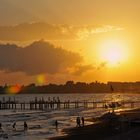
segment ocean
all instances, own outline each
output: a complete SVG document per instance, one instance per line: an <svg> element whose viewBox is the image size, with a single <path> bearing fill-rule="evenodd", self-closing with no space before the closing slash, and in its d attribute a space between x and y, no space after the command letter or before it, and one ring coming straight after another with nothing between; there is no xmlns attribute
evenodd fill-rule
<svg viewBox="0 0 140 140"><path fill-rule="evenodd" d="M102 115L108 111L107 109L101 108L96 109L90 108L87 109L82 107L78 107L80 108L63 109L57 110L58 109L51 110L53 109L47 109L42 111L40 110L0 110L0 122L2 125L2 130L0 130L0 140L2 139L15 140L31 140L29 139L36 140L46 140L52 137L54 137L64 135L61 130L65 128L69 128L77 126L76 125L76 117L78 116L86 118L87 120L91 118L98 117ZM102 94L88 94L84 93L86 94L29 94L7 95L0 95L0 100L2 101L4 96L7 101L9 97L14 98L18 101L22 101L27 102L34 99L36 97L39 99L44 98L46 101L49 97L51 99L59 97L60 101L64 101L68 100L73 101L77 100L81 101L85 100L90 101L102 101L106 100L118 102L121 101L140 101L140 94L123 94L119 93L109 94L104 93ZM24 132L24 126L23 128L24 121L26 121L28 125L28 130ZM56 129L55 124L54 126L56 119L58 122L58 129ZM15 121L16 123L16 130L12 128L12 126ZM94 122L86 121L85 124L88 125L93 123ZM126 108L121 108L124 109L129 109L129 107L124 107ZM135 106L138 107L140 106Z"/></svg>

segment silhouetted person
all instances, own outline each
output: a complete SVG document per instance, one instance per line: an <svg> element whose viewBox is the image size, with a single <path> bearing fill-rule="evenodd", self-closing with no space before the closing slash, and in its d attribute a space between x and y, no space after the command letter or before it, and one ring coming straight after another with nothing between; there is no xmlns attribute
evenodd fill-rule
<svg viewBox="0 0 140 140"><path fill-rule="evenodd" d="M28 128L28 126L25 120L24 123L24 130L27 130Z"/></svg>
<svg viewBox="0 0 140 140"><path fill-rule="evenodd" d="M108 107L105 103L105 107L107 110Z"/></svg>
<svg viewBox="0 0 140 140"><path fill-rule="evenodd" d="M112 85L110 85L110 88L111 92L114 92L114 89Z"/></svg>
<svg viewBox="0 0 140 140"><path fill-rule="evenodd" d="M84 117L81 118L82 122L82 126L84 126L84 120L85 122Z"/></svg>
<svg viewBox="0 0 140 140"><path fill-rule="evenodd" d="M58 121L56 119L55 124L57 130L58 127Z"/></svg>
<svg viewBox="0 0 140 140"><path fill-rule="evenodd" d="M12 126L14 130L15 128L16 130L16 122L14 122Z"/></svg>
<svg viewBox="0 0 140 140"><path fill-rule="evenodd" d="M78 127L82 126L79 124L81 124L80 117L77 117L76 119L77 127Z"/></svg>
<svg viewBox="0 0 140 140"><path fill-rule="evenodd" d="M2 128L2 124L0 122L0 131Z"/></svg>

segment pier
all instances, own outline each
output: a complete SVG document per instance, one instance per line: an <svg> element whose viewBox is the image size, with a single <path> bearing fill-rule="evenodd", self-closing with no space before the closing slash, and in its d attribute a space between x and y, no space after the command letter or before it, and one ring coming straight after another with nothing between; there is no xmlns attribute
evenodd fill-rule
<svg viewBox="0 0 140 140"><path fill-rule="evenodd" d="M140 101L134 101L136 102L130 101L121 101L117 102L109 101L89 101L85 100L79 101L80 100L70 101L71 100L61 101L58 97L57 99L53 98L53 99L48 98L47 100L42 97L43 98L39 98L35 97L33 100L24 102L19 101L14 98L8 97L9 98L2 97L0 101L0 110L46 110L67 109L82 108L80 107L87 108L108 108L113 109L129 107L130 108L134 108L138 106L140 106Z"/></svg>

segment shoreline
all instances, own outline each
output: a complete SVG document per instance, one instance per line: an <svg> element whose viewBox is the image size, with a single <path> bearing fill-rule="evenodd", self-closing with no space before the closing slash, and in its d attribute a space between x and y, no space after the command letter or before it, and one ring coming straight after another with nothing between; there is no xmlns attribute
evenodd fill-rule
<svg viewBox="0 0 140 140"><path fill-rule="evenodd" d="M140 127L140 107L139 109L135 109L131 110L120 111L115 114L118 119L115 119L115 117L111 124L109 119L106 117L104 116L109 113L107 113L97 119L100 119L93 124L81 127L76 127L62 130L62 133L66 135L63 136L60 136L48 139L51 140L83 140L87 139L102 140L102 139L107 140L112 140L117 139L118 136L119 138L119 140L123 140L129 138L127 137L132 137L134 136L140 138L140 133L139 135ZM138 121L135 121L136 120Z"/></svg>

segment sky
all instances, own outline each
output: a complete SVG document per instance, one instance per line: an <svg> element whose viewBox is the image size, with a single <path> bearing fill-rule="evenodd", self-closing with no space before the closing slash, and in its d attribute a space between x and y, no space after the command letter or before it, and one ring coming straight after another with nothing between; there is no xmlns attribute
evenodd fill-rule
<svg viewBox="0 0 140 140"><path fill-rule="evenodd" d="M140 0L23 0L0 0L0 76L0 84L4 85L5 83L10 84L25 84L34 83L38 84L59 83L64 83L68 80L87 82L100 81L100 82L115 81L140 81L140 59L139 55L140 49L140 27L139 29L140 21Z"/></svg>

